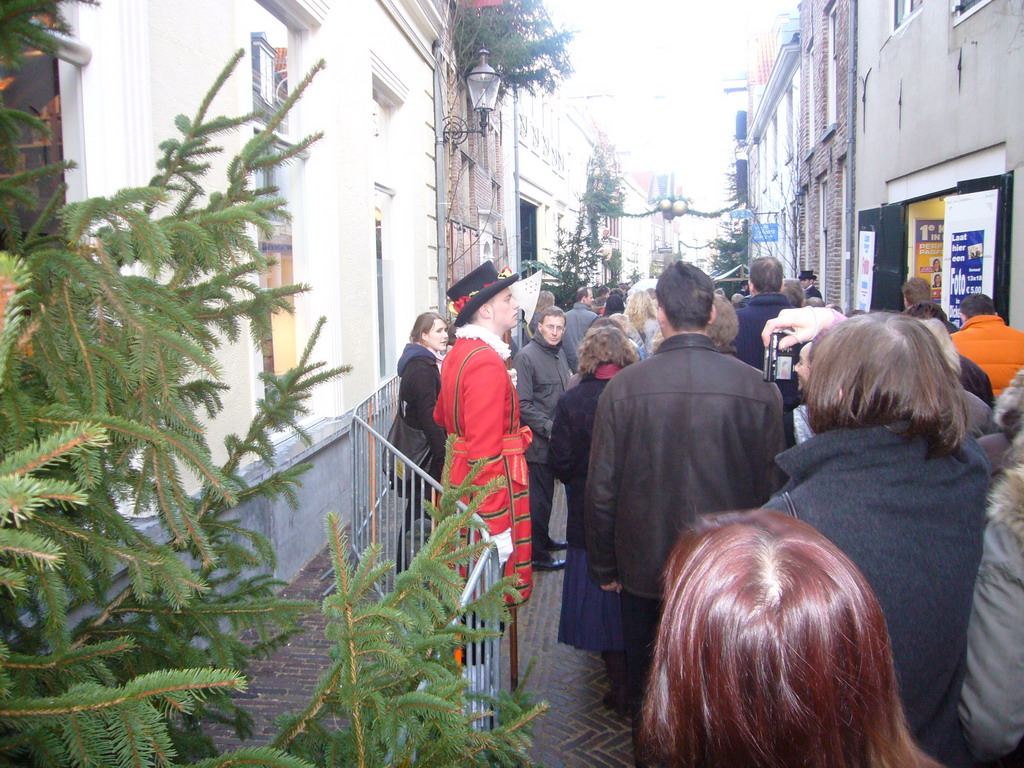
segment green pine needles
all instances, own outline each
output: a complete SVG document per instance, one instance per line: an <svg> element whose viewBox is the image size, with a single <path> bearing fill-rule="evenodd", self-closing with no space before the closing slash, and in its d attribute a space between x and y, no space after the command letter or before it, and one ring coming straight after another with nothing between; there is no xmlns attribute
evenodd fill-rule
<svg viewBox="0 0 1024 768"><path fill-rule="evenodd" d="M522 89L530 93L543 92L551 93L573 73L568 48L574 33L554 25L542 0L507 0L496 6L472 8L467 0L453 0L452 41L457 69L463 78L479 62L478 53L482 48L490 51L489 61L502 77L502 90Z"/></svg>
<svg viewBox="0 0 1024 768"><path fill-rule="evenodd" d="M304 708L285 722L275 744L219 753L205 728L228 725L245 740L253 720L232 694L244 688L247 662L276 648L297 630L296 618L316 606L277 597L272 545L235 514L239 503L259 498L292 502L307 464L271 473L249 486L241 473L254 459L273 467L271 434L289 428L308 441L300 427L312 390L346 372L311 360L323 323L318 323L293 370L259 375L264 393L245 432L227 437L215 460L204 423L221 413L229 386L217 359L222 347L248 333L257 345L270 335L272 314L291 310L290 298L305 287L262 288L259 275L272 266L251 237L288 215L276 188L254 186L254 179L311 148L320 135L283 145L275 131L323 63L316 64L274 115L211 116L212 101L244 56L240 50L219 75L194 115L176 118L177 137L163 142L156 174L147 186L65 205L63 185L45 201L33 192L39 178L61 179L70 162L11 173L27 134L46 135L44 123L0 105L0 766L107 768L356 765L363 767L525 765L531 721L542 711L519 696L487 700L468 695L455 651L484 632L466 625L467 610L494 622L504 619L507 582L497 584L468 606L460 605L465 563L485 546L465 541L473 510L457 512L457 500L472 490L467 483L443 494L436 533L388 595L375 601L372 587L392 566L371 549L355 569L344 562L339 520L328 523L339 589L324 605L337 646L333 662ZM14 68L26 47L53 51L52 32L64 30L57 1L3 0L0 63ZM241 131L251 137L227 164L224 182L211 191L208 177L224 136ZM482 716L499 721L493 730L477 729Z"/></svg>
<svg viewBox="0 0 1024 768"><path fill-rule="evenodd" d="M276 598L272 547L231 511L241 502L257 497L294 499L294 490L307 466L290 467L248 487L239 470L254 459L273 461L270 433L299 424L313 388L345 372L310 360L321 326L317 325L296 367L283 375L262 374L264 395L245 434L229 436L217 462L203 423L219 415L226 390L217 350L248 332L257 343L269 335L272 313L290 310L289 297L305 288L262 289L258 278L270 265L251 237L288 213L276 190L252 185L258 171L280 165L311 146L318 135L282 147L274 130L322 63L301 82L283 106L229 162L223 190L206 191L211 160L224 151L215 143L229 132L252 131L253 116L214 117L207 114L214 97L243 57L240 51L219 76L194 116L177 118L178 137L163 143L157 173L148 186L64 205L62 184L49 200L37 200L33 190L39 178L60 178L70 162L11 173L25 138L46 133L46 125L0 103L0 370L0 764L36 766L164 766L217 755L203 725L224 722L245 736L252 719L229 695L243 686L242 673L251 657L270 651L295 631L295 617L315 606ZM53 51L52 32L64 30L57 2L9 0L0 27L0 61L13 67L28 47ZM248 755L249 764L305 764L266 748ZM136 518L157 521L146 528Z"/></svg>
<svg viewBox="0 0 1024 768"><path fill-rule="evenodd" d="M459 601L466 584L465 567L490 545L469 541L465 532L481 526L472 519L478 506L500 480L481 490L473 486L474 471L458 488L449 486L445 469L445 490L436 509L428 502L425 506L435 518L435 530L408 568L396 576L394 590L377 600L374 589L395 566L380 559L380 547L370 547L355 567L344 560L348 547L337 517L328 519L328 534L336 575L336 591L325 600L324 611L329 621L328 636L334 643L331 666L324 672L307 707L293 716L281 719L281 732L272 745L324 766L371 768L461 768L532 765L528 757L533 722L547 707L532 704L522 691L492 698L467 692L460 657L467 643L498 634L499 622L509 620L505 597L516 594L510 577L502 579L464 606ZM492 628L472 628L465 617L472 612ZM456 501L468 494L473 502L461 511ZM497 721L490 730L481 729L482 721Z"/></svg>

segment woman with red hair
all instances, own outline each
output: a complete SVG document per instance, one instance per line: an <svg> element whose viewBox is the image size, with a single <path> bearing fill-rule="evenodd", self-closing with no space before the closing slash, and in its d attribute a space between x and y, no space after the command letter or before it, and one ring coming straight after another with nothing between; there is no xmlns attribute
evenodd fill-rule
<svg viewBox="0 0 1024 768"><path fill-rule="evenodd" d="M707 516L678 540L665 573L665 601L643 715L643 758L656 764L681 768L740 766L747 768L921 768L938 766L913 743L902 709L885 620L870 586L851 561L823 536L805 523L777 512L762 510Z"/></svg>

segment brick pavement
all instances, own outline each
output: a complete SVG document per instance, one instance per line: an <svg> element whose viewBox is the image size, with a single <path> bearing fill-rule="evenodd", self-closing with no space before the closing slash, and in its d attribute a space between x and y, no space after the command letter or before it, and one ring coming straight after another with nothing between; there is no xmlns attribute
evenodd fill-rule
<svg viewBox="0 0 1024 768"><path fill-rule="evenodd" d="M523 673L531 660L535 663L528 684L538 699L547 701L552 708L538 721L532 755L535 761L549 768L608 768L632 765L629 725L600 703L606 686L600 657L556 643L561 597L562 573L536 573L534 595L519 615L520 665ZM240 695L255 720L253 734L246 747L267 743L276 732L272 721L281 714L293 711L306 702L318 676L327 665L330 645L324 636L325 618L317 611L301 619L305 630L268 658L252 664L248 673L249 689ZM288 597L321 601L324 589L331 584L329 555L325 549L307 564L282 594ZM564 529L564 495L557 502L552 521L552 535L560 536ZM242 745L233 735L220 730L215 739L223 749ZM508 670L506 641L503 668L507 684Z"/></svg>

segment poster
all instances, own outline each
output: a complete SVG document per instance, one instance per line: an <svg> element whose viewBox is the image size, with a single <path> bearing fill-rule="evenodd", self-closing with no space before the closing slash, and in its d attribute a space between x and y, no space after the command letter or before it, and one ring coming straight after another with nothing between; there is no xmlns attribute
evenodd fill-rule
<svg viewBox="0 0 1024 768"><path fill-rule="evenodd" d="M914 227L915 237L915 268L914 275L927 281L931 289L932 302L941 303L942 291L941 287L943 267L942 263L943 251L944 219L916 219Z"/></svg>
<svg viewBox="0 0 1024 768"><path fill-rule="evenodd" d="M983 293L992 297L994 285L994 256L999 190L987 191L947 197L943 252L943 270L941 278L943 308L953 324L961 325L959 306L964 297L972 293Z"/></svg>
<svg viewBox="0 0 1024 768"><path fill-rule="evenodd" d="M859 231L857 271L857 295L856 308L865 311L870 311L872 294L875 245L875 233L871 231Z"/></svg>

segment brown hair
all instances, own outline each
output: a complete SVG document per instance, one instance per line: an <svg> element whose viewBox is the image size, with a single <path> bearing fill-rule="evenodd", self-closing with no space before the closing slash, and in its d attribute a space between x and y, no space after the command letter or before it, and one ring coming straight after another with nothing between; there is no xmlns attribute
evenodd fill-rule
<svg viewBox="0 0 1024 768"><path fill-rule="evenodd" d="M432 330L435 320L441 319L448 328L448 321L437 312L429 311L421 314L416 318L409 337L411 342L416 343L422 343L422 335Z"/></svg>
<svg viewBox="0 0 1024 768"><path fill-rule="evenodd" d="M980 293L974 293L968 295L960 302L960 310L961 316L964 320L981 315L996 315L996 310L993 300L987 295Z"/></svg>
<svg viewBox="0 0 1024 768"><path fill-rule="evenodd" d="M727 347L731 345L738 334L739 328L738 318L732 302L723 296L716 295L714 299L715 317L714 321L707 326L706 332L716 347Z"/></svg>
<svg viewBox="0 0 1024 768"><path fill-rule="evenodd" d="M905 314L920 319L936 318L944 323L948 322L948 317L943 309L939 305L928 300L914 303L908 306L904 311Z"/></svg>
<svg viewBox="0 0 1024 768"><path fill-rule="evenodd" d="M565 319L565 313L561 308L552 305L545 308L536 316L538 326L542 324L547 317L552 316Z"/></svg>
<svg viewBox="0 0 1024 768"><path fill-rule="evenodd" d="M931 333L916 319L897 313L873 313L852 318L834 327L815 348L815 373L806 389L810 427L817 435L835 429L887 426L909 438L922 435L927 441L930 456L950 455L960 447L966 435L966 412L958 376L951 370Z"/></svg>
<svg viewBox="0 0 1024 768"><path fill-rule="evenodd" d="M931 287L928 281L920 277L911 277L902 285L901 289L905 304L908 306L923 302L930 302L932 297L931 294Z"/></svg>
<svg viewBox="0 0 1024 768"><path fill-rule="evenodd" d="M804 306L806 302L804 290L799 280L790 278L783 281L781 292L789 301L792 307L796 308L800 308Z"/></svg>
<svg viewBox="0 0 1024 768"><path fill-rule="evenodd" d="M638 355L633 345L622 331L615 327L602 327L588 330L579 348L579 362L578 371L581 377L593 374L599 365L608 363L624 367L638 361Z"/></svg>
<svg viewBox="0 0 1024 768"><path fill-rule="evenodd" d="M551 291L545 290L540 290L536 307L534 313L535 317L540 312L548 307L553 306L555 302L554 295Z"/></svg>
<svg viewBox="0 0 1024 768"><path fill-rule="evenodd" d="M664 584L665 601L657 638L641 727L642 758L677 768L779 768L783 766L870 768L915 768L934 764L915 747L903 714L884 615L865 577L837 547L806 523L771 510L706 516L680 538L666 564Z"/></svg>
<svg viewBox="0 0 1024 768"><path fill-rule="evenodd" d="M757 293L776 293L781 291L784 274L781 262L773 257L763 257L752 260L749 271L749 281Z"/></svg>

